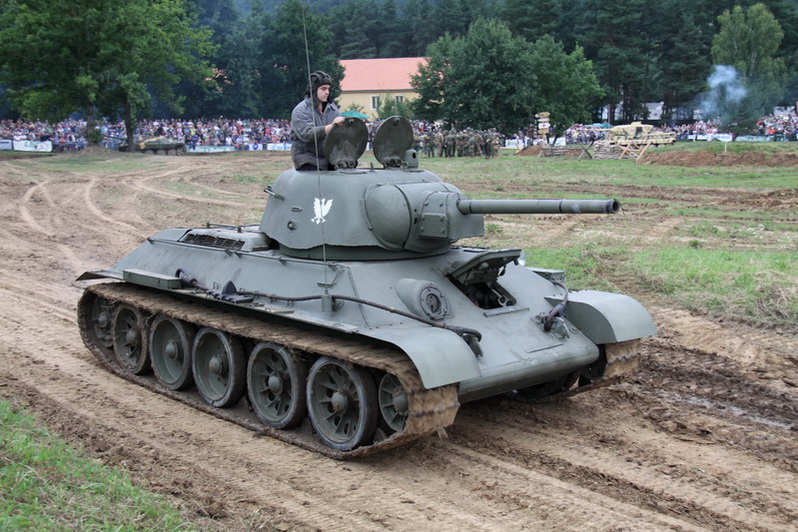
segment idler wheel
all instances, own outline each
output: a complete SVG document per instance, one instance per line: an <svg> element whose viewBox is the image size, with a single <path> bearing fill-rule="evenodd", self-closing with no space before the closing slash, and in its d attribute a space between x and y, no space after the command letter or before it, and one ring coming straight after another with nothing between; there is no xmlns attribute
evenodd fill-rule
<svg viewBox="0 0 798 532"><path fill-rule="evenodd" d="M194 339L191 358L192 372L197 389L204 402L216 407L225 407L235 404L243 394L245 383L246 364L242 348L239 339L224 332L208 327L204 327L198 331Z"/></svg>
<svg viewBox="0 0 798 532"><path fill-rule="evenodd" d="M113 348L119 362L124 369L135 375L144 374L149 368L149 359L147 345L146 325L143 314L137 308L124 304L119 306L114 315L112 329Z"/></svg>
<svg viewBox="0 0 798 532"><path fill-rule="evenodd" d="M113 327L112 329L114 314L112 304L104 298L98 296L92 295L91 310L90 316L94 335L99 345L109 348L113 347Z"/></svg>
<svg viewBox="0 0 798 532"><path fill-rule="evenodd" d="M313 427L322 441L331 448L339 450L351 450L372 440L378 420L378 410L375 384L370 374L365 368L327 357L321 357L311 367L307 382L307 400L309 416Z"/></svg>
<svg viewBox="0 0 798 532"><path fill-rule="evenodd" d="M191 360L192 343L194 338L194 328L190 325L176 319L165 316L160 316L152 323L150 337L150 349L153 369L158 380L167 387L173 390L181 390L193 383Z"/></svg>
<svg viewBox="0 0 798 532"><path fill-rule="evenodd" d="M407 393L396 376L391 374L385 374L380 381L378 390L379 406L383 421L393 432L400 432L404 431L406 425L409 409L409 401Z"/></svg>
<svg viewBox="0 0 798 532"><path fill-rule="evenodd" d="M285 347L271 342L260 342L253 350L247 367L247 386L250 402L259 419L268 426L278 429L288 428L296 425L304 419L307 413L307 404L305 398L305 389L308 372L307 363Z"/></svg>

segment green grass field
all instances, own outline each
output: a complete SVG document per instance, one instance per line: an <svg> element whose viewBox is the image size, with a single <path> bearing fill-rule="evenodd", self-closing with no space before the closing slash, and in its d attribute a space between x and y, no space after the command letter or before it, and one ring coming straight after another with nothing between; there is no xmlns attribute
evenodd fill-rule
<svg viewBox="0 0 798 532"><path fill-rule="evenodd" d="M0 401L0 531L30 530L35 531L76 530L86 531L135 530L195 530L190 520L162 496L155 495L135 486L124 471L111 470L36 424L29 414L15 411L7 401Z"/></svg>

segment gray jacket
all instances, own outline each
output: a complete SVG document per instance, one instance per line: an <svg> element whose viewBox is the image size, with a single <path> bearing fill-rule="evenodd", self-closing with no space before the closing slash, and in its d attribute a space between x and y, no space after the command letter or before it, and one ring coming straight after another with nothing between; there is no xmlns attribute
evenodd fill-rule
<svg viewBox="0 0 798 532"><path fill-rule="evenodd" d="M291 120L292 157L296 170L308 163L322 170L331 169L324 153L325 126L332 123L334 119L340 115L339 111L335 104L331 102L327 104L322 113L312 106L310 97L307 97L293 109Z"/></svg>

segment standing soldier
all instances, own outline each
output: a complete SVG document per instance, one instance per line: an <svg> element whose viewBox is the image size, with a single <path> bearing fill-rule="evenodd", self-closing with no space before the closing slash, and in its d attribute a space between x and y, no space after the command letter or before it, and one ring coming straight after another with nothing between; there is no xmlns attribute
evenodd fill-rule
<svg viewBox="0 0 798 532"><path fill-rule="evenodd" d="M492 151L493 147L492 143L493 135L491 130L485 131L484 140L484 154L486 159L493 157Z"/></svg>
<svg viewBox="0 0 798 532"><path fill-rule="evenodd" d="M429 132L426 137L427 137L428 149L428 157L435 157L437 145L436 147L436 137L434 132Z"/></svg>
<svg viewBox="0 0 798 532"><path fill-rule="evenodd" d="M435 140L438 151L439 157L443 157L445 150L445 138L442 131L439 129L437 129L435 135Z"/></svg>
<svg viewBox="0 0 798 532"><path fill-rule="evenodd" d="M456 143L457 139L453 128L446 134L446 157L450 158L455 156Z"/></svg>

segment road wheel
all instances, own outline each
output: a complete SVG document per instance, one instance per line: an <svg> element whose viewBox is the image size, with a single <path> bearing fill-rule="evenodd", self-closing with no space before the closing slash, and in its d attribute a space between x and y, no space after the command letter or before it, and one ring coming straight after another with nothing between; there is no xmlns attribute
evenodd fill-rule
<svg viewBox="0 0 798 532"><path fill-rule="evenodd" d="M192 366L194 380L200 395L206 403L216 407L225 407L235 404L243 394L245 382L246 365L240 341L236 337L212 328L204 327L196 335L193 343L192 354Z"/></svg>
<svg viewBox="0 0 798 532"><path fill-rule="evenodd" d="M330 447L339 450L350 450L370 442L373 437L378 418L378 410L375 384L370 374L365 368L327 357L320 357L311 368L307 383L307 396L309 417L314 428L323 442Z"/></svg>
<svg viewBox="0 0 798 532"><path fill-rule="evenodd" d="M288 428L296 425L306 416L307 408L305 397L305 389L308 372L307 363L285 347L271 342L261 342L254 347L248 364L247 375L247 383L248 395L252 406L259 419L269 426L278 429Z"/></svg>
<svg viewBox="0 0 798 532"><path fill-rule="evenodd" d="M122 367L131 373L137 375L142 374L149 370L149 359L147 345L146 323L142 312L132 306L124 304L118 307L114 315L112 331L113 348L117 358Z"/></svg>
<svg viewBox="0 0 798 532"><path fill-rule="evenodd" d="M167 316L160 316L152 323L149 343L153 370L159 381L167 387L173 390L182 390L193 383L193 379L191 363L191 354L194 331L192 326L181 321Z"/></svg>

